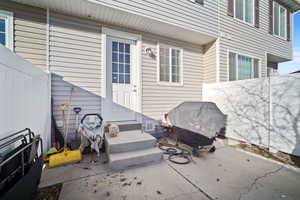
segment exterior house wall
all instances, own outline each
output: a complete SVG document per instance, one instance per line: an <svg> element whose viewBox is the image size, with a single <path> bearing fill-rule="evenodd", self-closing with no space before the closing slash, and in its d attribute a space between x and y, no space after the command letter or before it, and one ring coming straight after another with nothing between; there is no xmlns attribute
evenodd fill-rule
<svg viewBox="0 0 300 200"><path fill-rule="evenodd" d="M16 3L9 1L0 1L0 10L4 10L8 11L13 12L14 16L14 52L18 55L29 61L33 64L45 70L47 69L47 56L46 51L47 47L46 40L46 22L47 24L46 15L46 10L25 5Z"/></svg>
<svg viewBox="0 0 300 200"><path fill-rule="evenodd" d="M201 101L201 95L203 67L203 55L201 46L196 46L178 41L170 40L157 36L143 35L142 75L142 111L144 116L156 120L161 120L164 114L179 104L184 101ZM157 44L162 44L175 46L183 49L183 84L179 85L165 84L157 82L158 78ZM145 54L145 49L149 47L155 50L156 59L154 59Z"/></svg>
<svg viewBox="0 0 300 200"><path fill-rule="evenodd" d="M227 1L220 1L220 56L220 68L219 75L220 81L228 81L228 51L232 51L237 52L241 54L252 56L260 59L261 70L260 73L263 77L267 75L267 69L266 52L271 54L288 60L292 59L292 42L284 40L273 35L269 34L269 0L260 0L260 25L259 29L254 26L245 23L239 20L234 18L227 15Z"/></svg>
<svg viewBox="0 0 300 200"><path fill-rule="evenodd" d="M97 22L50 12L50 71L55 74L52 77L52 94L54 101L54 111L56 119L61 119L61 113L58 102L67 101L71 85L75 86L74 102L73 106L79 106L83 108L83 113L100 113L101 109L101 72L102 68L101 63L102 56L101 55L101 22ZM142 111L143 119L162 119L163 114L183 101L201 101L202 78L203 68L202 47L147 33L144 33L123 28L104 25L107 27L142 35ZM157 50L158 44L163 44L175 46L183 49L183 85L168 85L160 84L157 82L158 72ZM147 55L145 49L151 47L156 57L154 59ZM72 111L71 120L71 128L75 123L75 117Z"/></svg>
<svg viewBox="0 0 300 200"><path fill-rule="evenodd" d="M212 43L205 45L204 49L203 60L203 65L204 69L203 76L203 82L206 83L211 83L216 82L216 78L217 70L216 68L217 64L217 41L212 42Z"/></svg>
<svg viewBox="0 0 300 200"><path fill-rule="evenodd" d="M62 120L62 112L59 106L60 102L68 102L70 94L70 87L74 87L74 93L72 107L81 107L82 111L80 114L80 118L87 113L100 113L101 111L101 57L101 27L99 23L75 17L68 16L61 14L50 12L50 30L49 34L50 42L49 52L50 58L50 70L52 73L52 96L54 103L54 115L56 120ZM70 132L74 131L75 125L75 113L71 110L70 123Z"/></svg>
<svg viewBox="0 0 300 200"><path fill-rule="evenodd" d="M204 1L204 5L202 5L185 0L170 0L166 1L156 0L121 0L123 1L115 0L95 0L100 4L111 7L121 10L150 18L161 21L188 29L190 29L212 36L217 36L217 13L218 1Z"/></svg>

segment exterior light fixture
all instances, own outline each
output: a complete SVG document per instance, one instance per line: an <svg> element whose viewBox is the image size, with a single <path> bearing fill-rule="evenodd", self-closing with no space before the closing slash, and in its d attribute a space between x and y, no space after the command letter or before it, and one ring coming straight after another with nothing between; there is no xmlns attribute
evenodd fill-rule
<svg viewBox="0 0 300 200"><path fill-rule="evenodd" d="M146 54L152 58L155 58L155 55L152 49L153 48L148 47L148 49L147 47L145 51L146 53Z"/></svg>

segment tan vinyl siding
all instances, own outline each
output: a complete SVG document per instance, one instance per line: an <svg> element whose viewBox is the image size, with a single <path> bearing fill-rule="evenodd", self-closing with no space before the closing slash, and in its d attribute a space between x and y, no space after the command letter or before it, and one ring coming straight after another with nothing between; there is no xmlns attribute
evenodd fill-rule
<svg viewBox="0 0 300 200"><path fill-rule="evenodd" d="M203 77L203 82L206 83L212 83L216 82L216 67L217 59L216 61L217 56L216 47L217 42L216 41L209 44L204 47L203 60L203 72L204 70Z"/></svg>
<svg viewBox="0 0 300 200"><path fill-rule="evenodd" d="M227 15L227 1L220 1L220 36L220 74L219 72L220 81L228 81L228 51L233 51L242 54L255 57L260 59L261 72L260 76L266 76L267 68L265 55L268 53L288 60L292 59L292 42L284 40L273 35L269 34L269 5L267 0L261 0L260 3L260 27L259 29L251 25L242 22L234 18Z"/></svg>
<svg viewBox="0 0 300 200"><path fill-rule="evenodd" d="M10 1L0 1L0 9L9 11L14 13L14 50L16 54L31 62L33 64L45 70L47 69L47 58L46 47L47 43L46 38L46 10L12 2Z"/></svg>
<svg viewBox="0 0 300 200"><path fill-rule="evenodd" d="M56 74L52 79L52 92L55 104L54 111L57 118L62 117L57 104L61 101L66 101L69 94L69 88L71 85L76 86L75 105L83 107L84 112L94 112L99 113L101 110L101 97L100 99L102 81L101 76L101 35L100 31L101 25L95 22L74 17L65 16L50 12L50 70ZM134 31L124 28L109 26L111 28L124 31L131 32L142 35L142 113L144 117L157 120L162 118L163 113L167 112L180 103L184 101L201 101L201 89L203 69L202 47L151 34ZM179 86L171 85L169 86L157 84L157 61L145 54L145 49L151 47L157 56L157 43L178 47L183 49L183 85ZM72 124L74 124L74 115L72 115Z"/></svg>
<svg viewBox="0 0 300 200"><path fill-rule="evenodd" d="M99 23L75 17L68 16L52 12L50 12L50 69L53 74L52 81L52 96L54 100L54 113L57 120L61 119L61 112L59 108L59 102L67 101L69 96L71 87L75 87L74 100L72 107L78 106L82 108L81 117L86 113L100 113L101 109L101 64L101 27ZM71 132L74 132L75 124L75 116L73 111L71 111L71 125L70 123Z"/></svg>
<svg viewBox="0 0 300 200"><path fill-rule="evenodd" d="M183 43L168 40L153 36L147 36L143 35L143 42L142 46L143 50L142 61L142 94L142 110L145 118L158 120L162 119L164 113L166 113L179 104L184 101L201 101L201 90L203 67L202 48ZM171 85L164 85L157 83L158 72L157 71L158 64L157 63L157 57L154 59L145 54L145 49L150 47L154 50L154 54L157 55L157 43L165 44L181 48L183 49L183 85Z"/></svg>
<svg viewBox="0 0 300 200"><path fill-rule="evenodd" d="M200 5L187 0L170 0L166 1L158 0L132 0L128 1L118 0L96 0L101 4L136 14L142 16L144 16L173 25L182 27L186 29L195 30L198 32L212 36L217 36L217 9L218 1L204 1L204 5ZM180 40L182 38L176 38Z"/></svg>

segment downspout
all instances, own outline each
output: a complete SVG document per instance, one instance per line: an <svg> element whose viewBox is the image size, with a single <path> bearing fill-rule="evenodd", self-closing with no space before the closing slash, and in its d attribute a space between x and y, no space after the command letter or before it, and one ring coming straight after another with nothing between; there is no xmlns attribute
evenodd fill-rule
<svg viewBox="0 0 300 200"><path fill-rule="evenodd" d="M46 10L46 47L46 58L47 72L49 73L48 78L48 84L49 102L48 108L49 112L49 132L47 148L52 146L52 122L51 117L52 115L51 110L52 112L51 105L51 96L52 98L51 89L52 91L51 84L52 84L51 77L50 60L50 35L49 37L50 31L50 11L48 7Z"/></svg>
<svg viewBox="0 0 300 200"><path fill-rule="evenodd" d="M218 0L217 3L217 32L216 49L216 81L217 83L220 82L220 34L221 30L220 25L220 1L221 1L223 0Z"/></svg>
<svg viewBox="0 0 300 200"><path fill-rule="evenodd" d="M269 76L268 79L268 93L269 99L268 97L269 101L269 114L268 119L269 117L268 124L268 149L270 152L271 144L271 137L272 121L272 98L271 83L271 76Z"/></svg>

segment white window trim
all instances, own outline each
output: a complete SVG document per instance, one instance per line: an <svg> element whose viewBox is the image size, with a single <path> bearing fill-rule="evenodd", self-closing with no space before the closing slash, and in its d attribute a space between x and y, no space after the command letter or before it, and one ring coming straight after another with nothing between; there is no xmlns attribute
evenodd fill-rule
<svg viewBox="0 0 300 200"><path fill-rule="evenodd" d="M179 86L183 86L183 49L181 48L169 45L163 44L158 43L157 46L157 83L161 85L168 85ZM171 49L170 51L169 49L169 81L160 81L160 46ZM179 71L180 81L178 82L172 82L172 49L179 50L180 52L180 73Z"/></svg>
<svg viewBox="0 0 300 200"><path fill-rule="evenodd" d="M14 51L13 36L14 25L13 20L13 13L8 11L2 10L0 10L0 18L5 20L6 22L6 35L5 33L6 39L6 45L4 45L12 51Z"/></svg>
<svg viewBox="0 0 300 200"><path fill-rule="evenodd" d="M254 26L255 24L255 19L256 21L255 16L256 18L255 13L255 4L254 0L252 0L253 2L253 6L252 10L253 16L253 22L251 23L245 21L245 5L244 3L243 10L243 20L240 19L236 17L236 0L234 0L234 19L236 19L236 20L251 26Z"/></svg>
<svg viewBox="0 0 300 200"><path fill-rule="evenodd" d="M273 2L273 12L272 10L273 14L273 34L274 36L279 38L282 39L287 40L287 13L288 15L287 10L285 7L278 3L274 1ZM280 25L281 21L280 12L280 8L283 8L285 11L285 16L286 16L284 20L285 20L285 37L280 36L281 29ZM278 20L279 33L277 36L275 33L275 11L274 13L275 4L278 4L279 8L279 22Z"/></svg>
<svg viewBox="0 0 300 200"><path fill-rule="evenodd" d="M229 62L229 54L231 53L235 53L236 55L236 64L237 62L236 69L236 76L234 77L237 79L233 81L237 81L250 80L259 78L263 77L261 75L261 59L258 59L260 58L254 56L241 53L237 52L238 51L233 51L227 50L227 81L231 81L229 79L230 74L229 69L230 69ZM254 71L254 64L253 60L256 59L258 60L258 76L257 78L251 77L250 79L246 79L240 80L238 78L238 55L243 56L244 56L252 58L252 64L251 73L255 74L253 73Z"/></svg>

